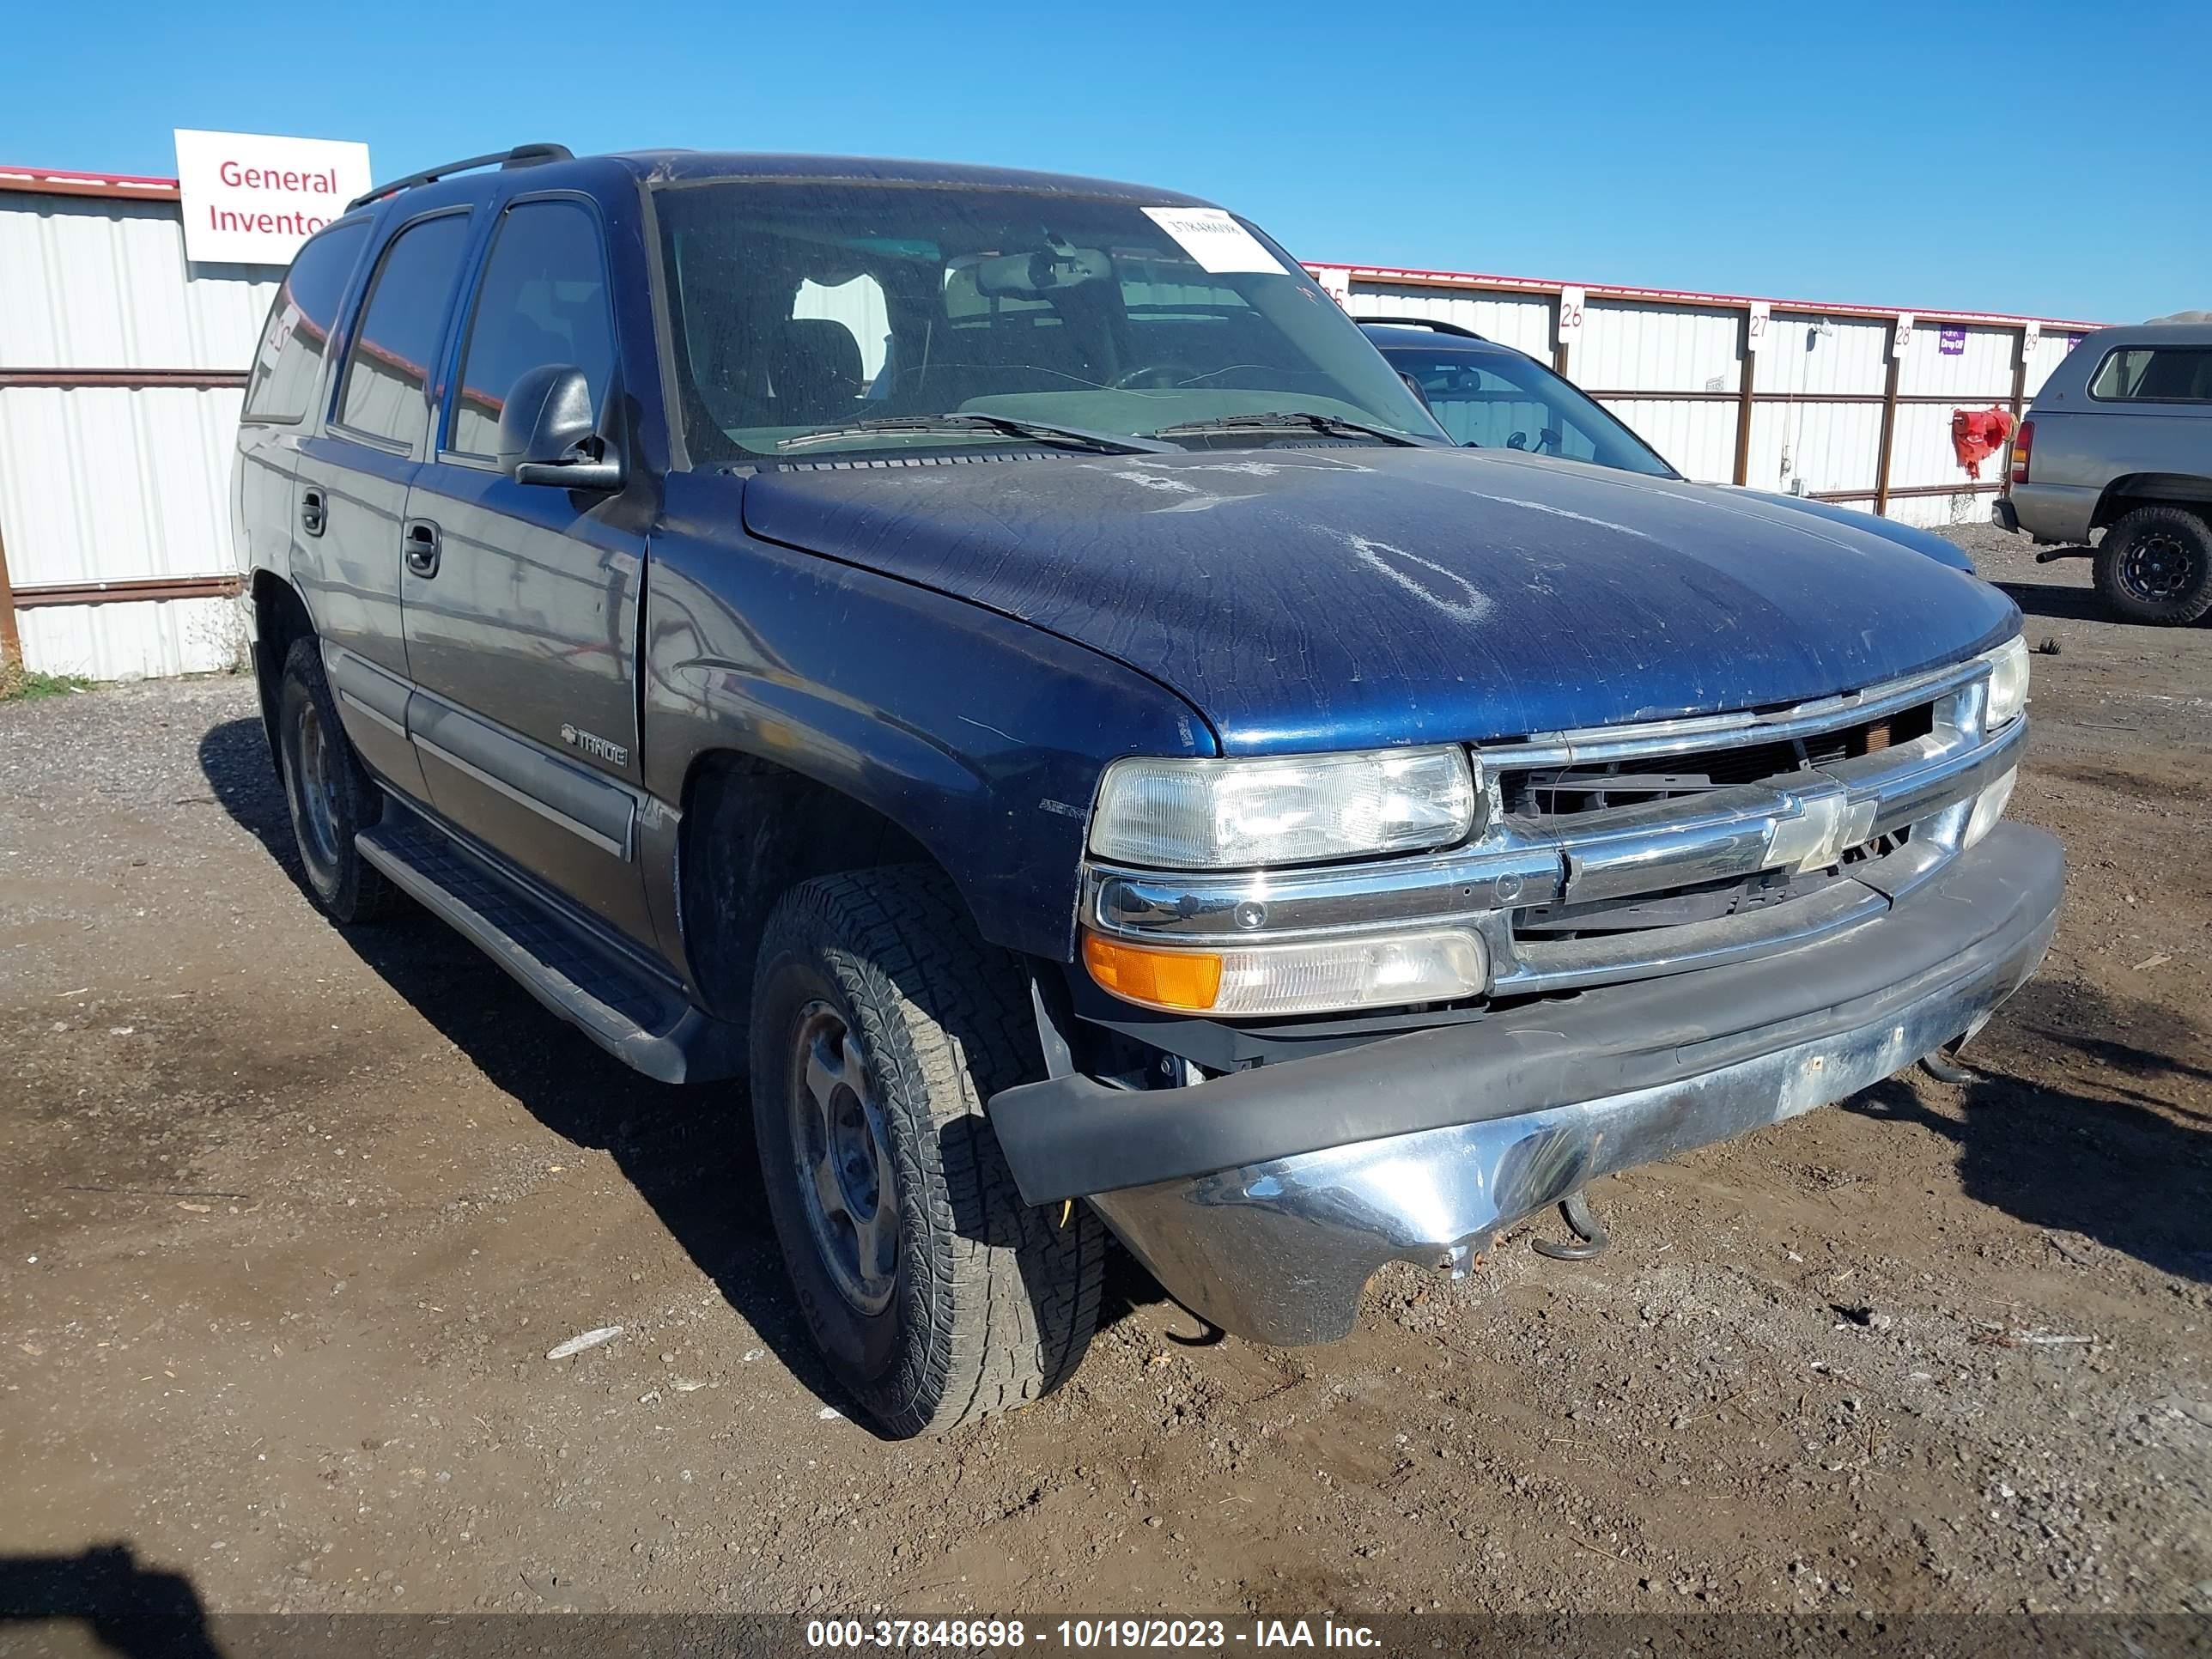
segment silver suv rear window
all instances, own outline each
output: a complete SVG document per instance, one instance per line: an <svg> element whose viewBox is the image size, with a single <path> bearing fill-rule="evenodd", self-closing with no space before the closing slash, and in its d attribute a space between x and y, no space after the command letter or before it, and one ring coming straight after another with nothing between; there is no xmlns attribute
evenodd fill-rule
<svg viewBox="0 0 2212 1659"><path fill-rule="evenodd" d="M2116 349L2106 356L2092 380L2089 395L2100 400L2212 403L2212 348L2132 347Z"/></svg>

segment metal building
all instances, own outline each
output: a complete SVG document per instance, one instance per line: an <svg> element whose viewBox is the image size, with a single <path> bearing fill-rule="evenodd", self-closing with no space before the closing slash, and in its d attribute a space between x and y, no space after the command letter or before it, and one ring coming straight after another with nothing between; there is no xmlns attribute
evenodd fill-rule
<svg viewBox="0 0 2212 1659"><path fill-rule="evenodd" d="M246 367L282 272L275 267L187 262L176 180L0 168L0 645L45 672L118 679L232 667L242 647L228 517L232 446ZM2017 411L2089 324L1960 312L1903 313L1889 309L1363 266L1310 267L1355 315L1426 314L1456 322L1550 361L1604 401L1691 477L1807 493L1929 525L1981 518L2003 473L2000 456L1970 480L1954 457L1948 428L1954 410L2000 404ZM813 300L828 313L860 302L826 289Z"/></svg>

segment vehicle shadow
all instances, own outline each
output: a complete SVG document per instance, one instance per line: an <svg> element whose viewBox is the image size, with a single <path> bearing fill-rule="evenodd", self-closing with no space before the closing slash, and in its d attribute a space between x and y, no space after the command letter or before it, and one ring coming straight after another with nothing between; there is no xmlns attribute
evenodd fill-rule
<svg viewBox="0 0 2212 1659"><path fill-rule="evenodd" d="M822 1362L789 1285L760 1175L745 1090L741 1083L673 1086L641 1077L540 1006L524 989L441 923L410 906L388 923L338 930L349 948L499 1087L550 1129L579 1146L606 1151L672 1237L792 1373L824 1402L849 1413L854 1404ZM258 720L242 719L215 726L200 741L199 764L215 797L238 823L255 836L296 884L301 876L289 817ZM1127 1262L1110 1262L1105 1321L1143 1295L1126 1282Z"/></svg>
<svg viewBox="0 0 2212 1659"><path fill-rule="evenodd" d="M2052 620L2115 621L2093 588L2053 583L2000 580L1994 584L2012 599L2026 617Z"/></svg>
<svg viewBox="0 0 2212 1659"><path fill-rule="evenodd" d="M0 1556L0 1650L30 1654L45 1651L36 1631L9 1632L11 1626L82 1625L103 1652L130 1659L220 1659L201 1598L189 1577L141 1565L126 1543L94 1546L72 1556ZM52 1652L84 1652L83 1644L56 1631Z"/></svg>
<svg viewBox="0 0 2212 1659"><path fill-rule="evenodd" d="M2183 1055L2203 1055L2209 1046L2205 1033L2171 1011L2146 1002L2118 1008L2077 983L2059 988L2035 980L2007 1005L2004 1018L2103 1064L2113 1079L2109 1094L2081 1093L1986 1070L1963 1089L1963 1115L1956 1120L1932 1110L1909 1085L1893 1078L1860 1094L1846 1108L1863 1115L1914 1122L1955 1142L1960 1182L1966 1194L2040 1229L2081 1235L2184 1279L2212 1283L2212 1243L2204 1228L2204 1195L2212 1190L2212 1113L2160 1100L2122 1079L2148 1081L2168 1076L2212 1082L2212 1071ZM2140 1044L2092 1034L2118 1031L2138 1036Z"/></svg>

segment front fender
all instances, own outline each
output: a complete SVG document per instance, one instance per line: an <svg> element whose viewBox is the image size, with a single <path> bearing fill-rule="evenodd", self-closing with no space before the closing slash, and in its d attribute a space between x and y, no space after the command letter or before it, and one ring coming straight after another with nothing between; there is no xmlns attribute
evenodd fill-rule
<svg viewBox="0 0 2212 1659"><path fill-rule="evenodd" d="M1214 735L1196 711L1164 687L1096 653L988 610L927 588L747 536L738 510L740 480L672 477L667 515L653 538L642 645L645 786L660 803L679 803L694 765L718 750L754 757L815 781L880 814L918 841L952 878L985 939L1029 954L1071 962L1085 828L1100 772L1120 755L1215 754ZM675 892L653 896L665 939L674 939ZM649 866L657 882L673 860L656 858Z"/></svg>

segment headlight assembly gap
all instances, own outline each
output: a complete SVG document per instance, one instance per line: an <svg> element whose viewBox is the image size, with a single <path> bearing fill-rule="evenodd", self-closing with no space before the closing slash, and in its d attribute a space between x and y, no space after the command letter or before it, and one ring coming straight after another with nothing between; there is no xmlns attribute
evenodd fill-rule
<svg viewBox="0 0 2212 1659"><path fill-rule="evenodd" d="M1451 846L1466 838L1474 828L1479 791L1467 751L1456 745L1334 755L1235 759L1138 757L1115 762L1104 774L1089 840L1093 856L1122 865L1193 871L1260 867L1424 850Z"/></svg>

